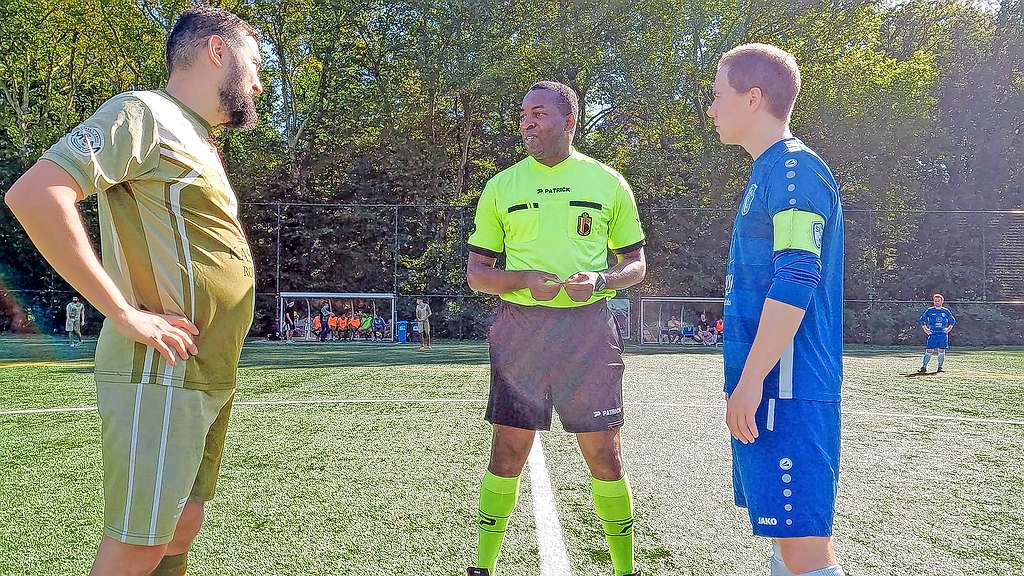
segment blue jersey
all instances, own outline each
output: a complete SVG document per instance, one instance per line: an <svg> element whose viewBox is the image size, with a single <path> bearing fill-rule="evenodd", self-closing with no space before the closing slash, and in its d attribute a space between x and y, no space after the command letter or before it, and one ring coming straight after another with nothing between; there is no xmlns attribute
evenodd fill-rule
<svg viewBox="0 0 1024 576"><path fill-rule="evenodd" d="M943 307L933 307L926 309L919 319L919 324L923 326L927 326L933 333L944 332L946 328L956 325L956 320L950 309Z"/></svg>
<svg viewBox="0 0 1024 576"><path fill-rule="evenodd" d="M724 325L725 392L729 395L738 383L757 331L764 302L768 298L805 309L805 316L792 342L764 382L764 397L789 398L834 402L839 400L842 379L844 238L843 215L837 183L825 162L797 138L778 141L756 159L736 216L731 240L725 288Z"/></svg>

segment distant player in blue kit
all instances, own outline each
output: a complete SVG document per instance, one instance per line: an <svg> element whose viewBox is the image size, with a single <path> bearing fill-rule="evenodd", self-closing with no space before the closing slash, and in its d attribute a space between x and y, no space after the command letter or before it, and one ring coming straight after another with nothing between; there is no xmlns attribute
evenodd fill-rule
<svg viewBox="0 0 1024 576"><path fill-rule="evenodd" d="M825 162L790 132L789 121L800 86L800 74L794 56L776 47L762 44L745 44L722 55L714 82L714 100L708 111L724 144L741 145L754 159L750 179L743 192L732 232L725 288L725 390L727 397L726 421L732 436L733 482L736 505L747 508L754 535L773 538L772 575L838 576L844 573L834 553L831 536L838 481L840 446L840 399L843 341L843 215L837 183Z"/></svg>
<svg viewBox="0 0 1024 576"><path fill-rule="evenodd" d="M927 308L918 321L924 331L928 336L922 365L918 372L920 374L925 374L932 355L936 354L938 358L938 365L937 372L943 372L943 368L945 353L948 348L948 335L956 324L956 319L950 310L943 306L945 297L941 294L934 294L932 298L934 306Z"/></svg>

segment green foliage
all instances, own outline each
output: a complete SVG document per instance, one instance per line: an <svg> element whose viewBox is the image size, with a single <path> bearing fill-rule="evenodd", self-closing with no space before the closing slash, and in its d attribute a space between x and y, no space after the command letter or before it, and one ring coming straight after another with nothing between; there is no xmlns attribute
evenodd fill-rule
<svg viewBox="0 0 1024 576"><path fill-rule="evenodd" d="M958 236L935 249L945 257L944 270L936 269L922 251L932 240L923 219L892 210L1024 207L1024 45L1021 0L1006 0L991 10L963 0L764 2L709 0L440 0L246 0L226 4L261 30L265 64L261 124L254 132L218 136L260 268L259 292L273 294L279 286L336 288L345 269L346 289L468 295L462 261L473 206L488 177L523 157L516 126L520 98L533 81L548 78L568 83L581 95L578 147L625 173L635 189L650 237L650 277L638 292L718 295L734 203L750 165L742 150L721 146L705 114L719 54L744 41L774 42L796 54L804 76L793 129L825 157L841 182L846 207L883 211L848 215L848 298L917 298L927 286L946 281L965 298L986 298L985 247L1011 245L1015 237L990 226L985 243L951 224ZM159 87L164 77L163 42L174 18L191 3L184 0L7 0L0 7L0 185L5 189L55 140L118 91ZM25 290L66 288L41 263L7 210L0 209L0 283ZM274 208L254 202L466 205L468 210L411 212L399 222L397 286L394 272L393 215L347 216L331 209L307 210L281 225L283 278L276 278L278 221ZM723 212L659 211L657 207L719 209ZM93 220L94 203L82 207Z"/></svg>

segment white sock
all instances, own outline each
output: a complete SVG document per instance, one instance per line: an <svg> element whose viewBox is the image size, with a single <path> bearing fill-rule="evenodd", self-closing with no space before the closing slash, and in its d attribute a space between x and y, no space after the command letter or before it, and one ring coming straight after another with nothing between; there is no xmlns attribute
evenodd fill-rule
<svg viewBox="0 0 1024 576"><path fill-rule="evenodd" d="M800 576L845 576L845 573L840 565L837 564L811 572L804 573Z"/></svg>
<svg viewBox="0 0 1024 576"><path fill-rule="evenodd" d="M941 350L938 354L938 369L942 369L944 361L945 352Z"/></svg>
<svg viewBox="0 0 1024 576"><path fill-rule="evenodd" d="M925 352L923 359L922 367L927 367L930 361L932 354L929 352Z"/></svg>

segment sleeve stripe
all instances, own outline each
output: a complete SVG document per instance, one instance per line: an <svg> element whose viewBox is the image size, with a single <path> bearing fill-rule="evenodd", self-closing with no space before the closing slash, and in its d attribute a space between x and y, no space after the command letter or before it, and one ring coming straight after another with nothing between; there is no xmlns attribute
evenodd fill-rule
<svg viewBox="0 0 1024 576"><path fill-rule="evenodd" d="M575 207L584 207L596 209L600 210L604 208L600 203L585 201L570 201L568 206Z"/></svg>
<svg viewBox="0 0 1024 576"><path fill-rule="evenodd" d="M470 252L476 253L486 257L494 258L498 258L501 254L500 252L495 252L491 250L470 244L468 244L468 248Z"/></svg>
<svg viewBox="0 0 1024 576"><path fill-rule="evenodd" d="M612 249L613 252L617 254L625 254L630 253L639 249L646 245L646 239L643 239L638 242L621 248Z"/></svg>

